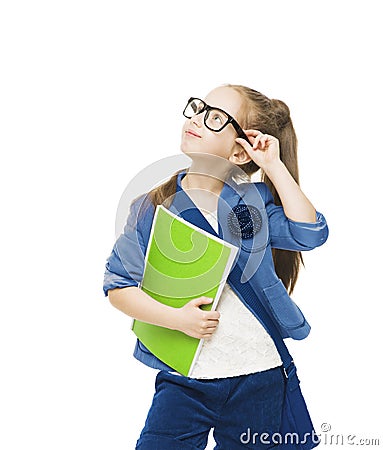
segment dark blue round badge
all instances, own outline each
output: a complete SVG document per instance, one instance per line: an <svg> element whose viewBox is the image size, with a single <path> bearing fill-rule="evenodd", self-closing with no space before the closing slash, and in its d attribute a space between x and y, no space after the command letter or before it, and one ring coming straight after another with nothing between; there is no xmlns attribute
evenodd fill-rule
<svg viewBox="0 0 383 450"><path fill-rule="evenodd" d="M234 206L229 214L227 221L228 221L228 226L232 234L245 239L253 237L257 232L259 232L262 226L262 217L260 212L255 206L241 204Z"/></svg>

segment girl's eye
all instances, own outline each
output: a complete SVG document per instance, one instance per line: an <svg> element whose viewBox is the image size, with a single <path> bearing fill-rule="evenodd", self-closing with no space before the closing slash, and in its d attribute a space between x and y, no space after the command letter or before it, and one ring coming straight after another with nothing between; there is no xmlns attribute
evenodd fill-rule
<svg viewBox="0 0 383 450"><path fill-rule="evenodd" d="M219 123L217 124L222 124L223 122L222 117L218 114L214 114L212 118L214 122Z"/></svg>

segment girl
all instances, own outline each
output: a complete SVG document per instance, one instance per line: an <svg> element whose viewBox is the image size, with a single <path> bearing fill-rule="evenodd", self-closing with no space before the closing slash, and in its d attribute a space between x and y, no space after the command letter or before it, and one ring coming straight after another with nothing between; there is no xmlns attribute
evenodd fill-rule
<svg viewBox="0 0 383 450"><path fill-rule="evenodd" d="M307 336L310 328L299 309L289 297L295 286L301 261L301 251L312 249L326 242L328 231L325 219L314 207L299 187L297 161L297 141L288 107L282 101L270 99L255 90L240 85L225 85L212 90L204 99L190 98L184 111L186 120L182 130L181 150L192 159L191 166L176 173L166 182L133 202L124 233L119 237L107 262L103 290L114 306L130 316L142 321L177 330L205 341L191 376L182 376L156 358L137 340L134 356L152 368L159 369L156 379L154 399L135 449L141 450L162 450L205 449L209 432L213 427L216 449L234 450L275 446L270 437L281 431L286 392L286 369L278 342L287 337L301 339ZM206 311L199 307L212 301L202 296L194 299L181 308L173 308L157 302L139 288L154 210L159 203L172 209L179 194L185 203L178 214L215 235L237 244L239 251L215 311ZM252 183L249 177L261 168L262 182ZM240 183L239 170L245 177ZM314 443L305 446L312 449Z"/></svg>

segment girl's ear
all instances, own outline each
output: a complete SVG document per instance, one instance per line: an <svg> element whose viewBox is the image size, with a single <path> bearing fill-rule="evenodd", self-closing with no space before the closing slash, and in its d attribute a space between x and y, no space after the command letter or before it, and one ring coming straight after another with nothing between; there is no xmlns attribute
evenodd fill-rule
<svg viewBox="0 0 383 450"><path fill-rule="evenodd" d="M229 161L237 165L245 164L251 161L251 157L249 155L243 147L243 146L238 143L236 143L232 149L232 153L229 158Z"/></svg>

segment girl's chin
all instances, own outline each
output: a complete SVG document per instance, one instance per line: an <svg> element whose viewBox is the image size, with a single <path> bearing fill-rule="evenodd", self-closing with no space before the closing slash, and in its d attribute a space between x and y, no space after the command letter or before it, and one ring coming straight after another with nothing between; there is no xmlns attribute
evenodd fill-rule
<svg viewBox="0 0 383 450"><path fill-rule="evenodd" d="M194 154L196 155L200 154L204 154L204 152L202 152L192 146L188 145L181 144L180 148L183 153L190 155Z"/></svg>
<svg viewBox="0 0 383 450"><path fill-rule="evenodd" d="M221 156L205 152L186 149L181 147L181 151L195 162L199 162L207 166L211 167L211 166L215 167L220 168L228 166L232 166L232 163L227 159Z"/></svg>
<svg viewBox="0 0 383 450"><path fill-rule="evenodd" d="M197 156L200 155L205 155L210 156L208 155L214 156L214 155L205 151L201 150L201 148L200 147L196 145L192 145L192 143L190 142L182 142L180 146L180 149L183 153L193 155L193 154Z"/></svg>
<svg viewBox="0 0 383 450"><path fill-rule="evenodd" d="M182 148L181 146L181 151L185 154L191 158L198 159L203 159L203 158L207 159L214 156L215 155L211 155L205 152L198 151L194 149L190 149Z"/></svg>

